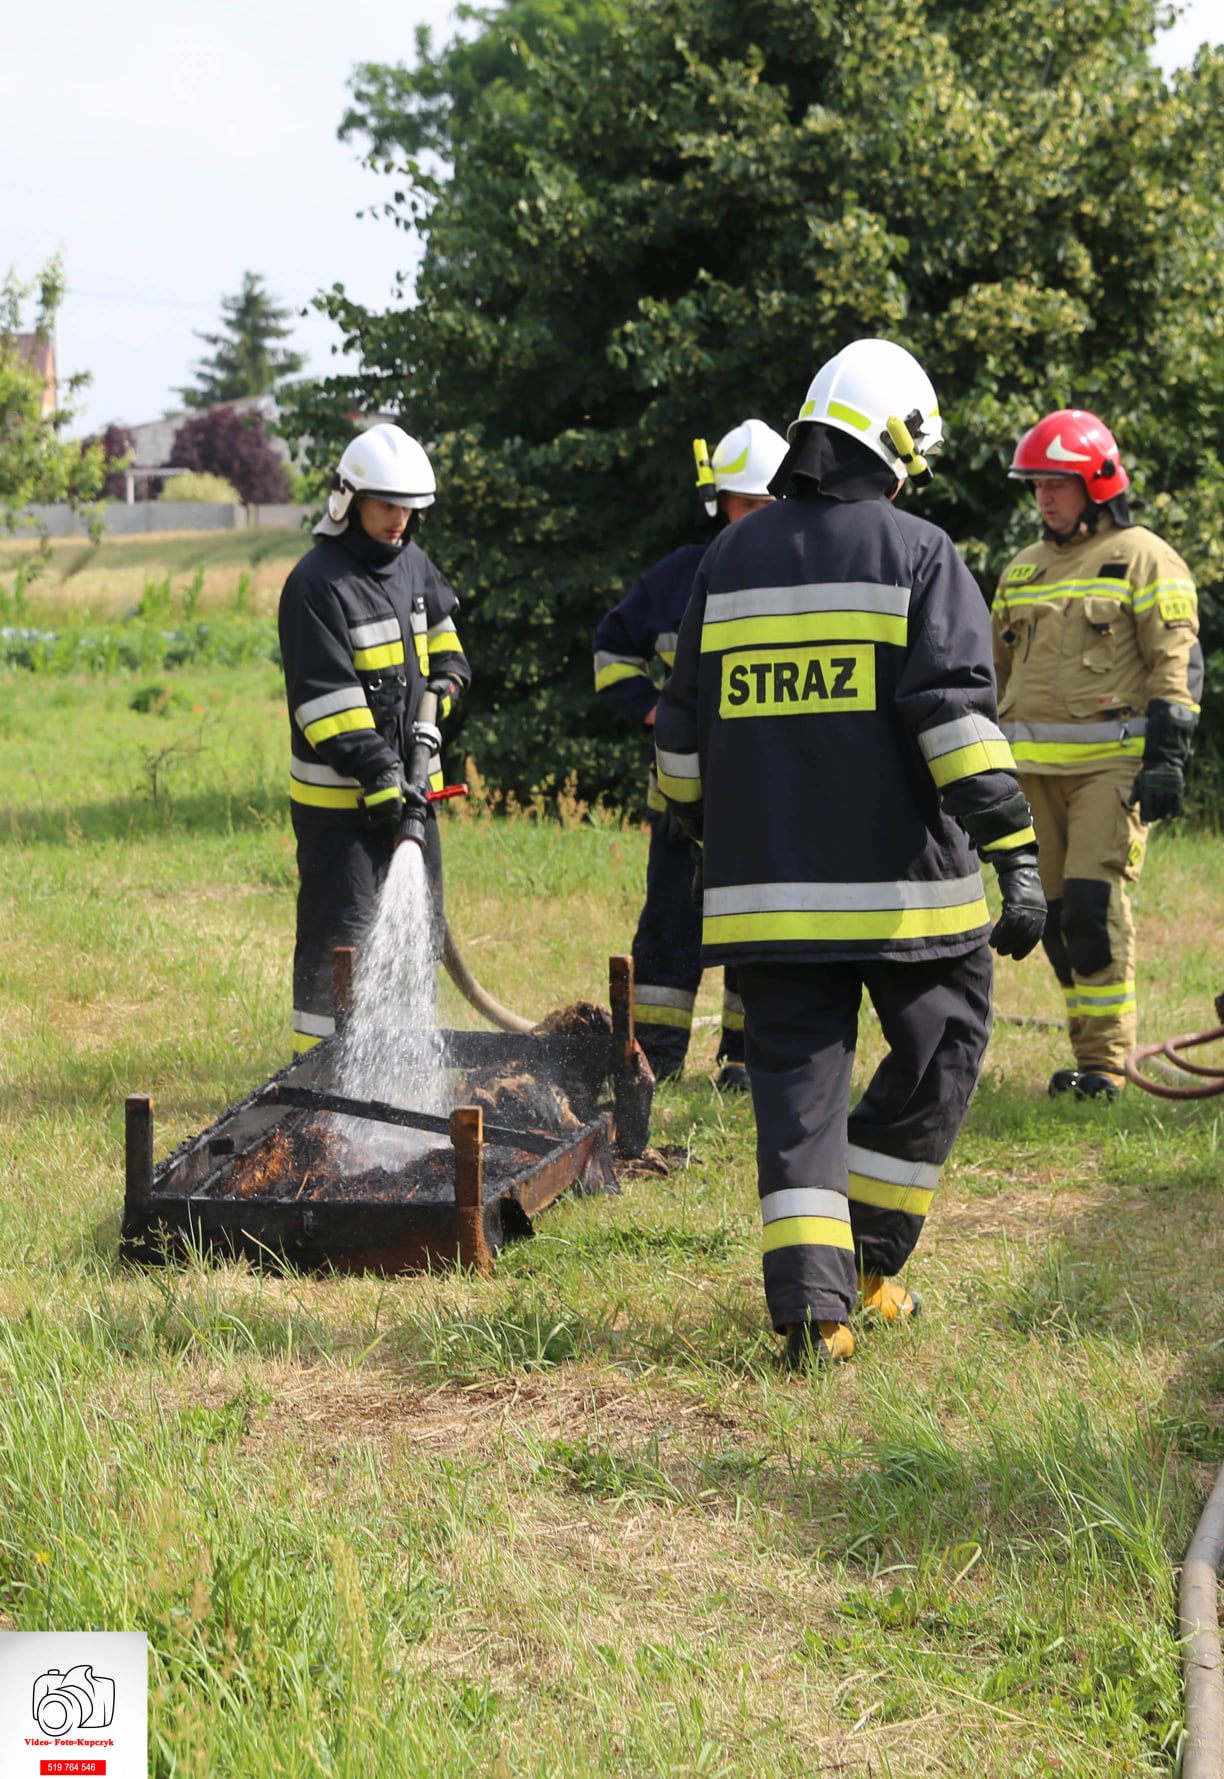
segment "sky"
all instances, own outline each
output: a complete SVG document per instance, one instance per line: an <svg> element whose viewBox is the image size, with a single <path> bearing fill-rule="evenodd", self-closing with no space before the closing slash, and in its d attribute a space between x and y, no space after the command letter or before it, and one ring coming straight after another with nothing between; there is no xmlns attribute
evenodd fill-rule
<svg viewBox="0 0 1224 1779"><path fill-rule="evenodd" d="M372 308L387 306L396 274L416 257L411 239L389 222L357 213L386 199L392 182L362 167L358 145L336 139L354 64L413 60L414 26L427 23L439 42L454 32L453 0L407 0L402 6L340 7L331 0L127 0L122 8L101 8L95 0L48 0L5 21L5 104L0 110L0 264L29 281L53 252L62 254L70 289L60 315L61 370L92 372L75 432L151 419L181 406L176 394L203 350L193 332L216 329L221 296L237 292L246 269L263 274L272 293L297 312L321 288L342 281L354 299ZM1166 71L1191 61L1199 42L1224 40L1224 0L1191 0L1156 52ZM308 354L308 371L327 373L337 335L331 323L312 311L296 321L292 345Z"/></svg>

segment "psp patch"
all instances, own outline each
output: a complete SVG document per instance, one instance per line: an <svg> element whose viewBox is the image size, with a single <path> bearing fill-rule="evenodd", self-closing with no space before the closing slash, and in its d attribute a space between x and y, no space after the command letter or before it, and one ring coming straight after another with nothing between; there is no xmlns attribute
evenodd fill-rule
<svg viewBox="0 0 1224 1779"><path fill-rule="evenodd" d="M870 644L758 650L724 656L719 714L724 718L817 714L821 712L874 711L876 707L875 648Z"/></svg>
<svg viewBox="0 0 1224 1779"><path fill-rule="evenodd" d="M1157 601L1159 616L1167 624L1187 623L1196 617L1196 602L1194 598L1179 594L1160 594Z"/></svg>

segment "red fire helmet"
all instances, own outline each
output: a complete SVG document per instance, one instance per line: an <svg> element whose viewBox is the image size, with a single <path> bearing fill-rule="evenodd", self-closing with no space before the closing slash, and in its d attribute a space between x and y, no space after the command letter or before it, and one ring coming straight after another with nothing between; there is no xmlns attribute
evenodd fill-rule
<svg viewBox="0 0 1224 1779"><path fill-rule="evenodd" d="M1091 500L1099 506L1127 489L1131 480L1121 462L1117 444L1105 423L1087 410L1065 409L1048 414L1020 438L1009 473L1012 478L1026 480L1045 475L1080 475Z"/></svg>

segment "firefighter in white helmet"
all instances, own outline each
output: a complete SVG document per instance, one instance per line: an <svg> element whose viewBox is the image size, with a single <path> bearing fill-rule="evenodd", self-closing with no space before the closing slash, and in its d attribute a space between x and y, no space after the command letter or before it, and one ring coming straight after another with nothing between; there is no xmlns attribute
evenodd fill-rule
<svg viewBox="0 0 1224 1779"><path fill-rule="evenodd" d="M1041 874L1050 906L1044 946L1065 995L1074 1068L1055 1071L1048 1091L1111 1102L1124 1085L1124 1057L1136 1045L1135 933L1127 887L1139 878L1149 823L1180 814L1203 677L1194 582L1183 559L1152 532L1131 522L1127 493L1130 479L1112 434L1096 414L1065 408L1048 414L1020 438L1009 474L1033 486L1043 538L1019 552L1003 571L992 612L1002 725L1013 747L1041 846Z"/></svg>
<svg viewBox="0 0 1224 1779"><path fill-rule="evenodd" d="M942 442L942 424L932 382L909 352L886 340L851 344L818 372L791 432L792 447L772 485L781 498L713 541L699 568L655 726L658 783L687 828L703 837L703 961L737 967L746 1016L746 1055L756 1119L766 1298L795 1365L849 1358L855 1306L894 1322L913 1315L917 1300L895 1276L911 1254L977 1080L991 1021L991 945L1019 957L1039 943L1045 915L1028 808L996 716L988 616L977 585L944 532L893 503L903 484L930 480L926 456ZM849 1107L858 1015L864 988L877 1010L888 1051L856 1106ZM996 866L1004 910L992 932L979 867Z"/></svg>
<svg viewBox="0 0 1224 1779"><path fill-rule="evenodd" d="M646 895L633 944L637 1036L657 1077L678 1076L684 1067L701 973L700 916L692 901L692 847L661 795L652 769L646 797L651 833ZM594 637L596 690L603 701L649 738L660 689L649 668L653 656L661 663L663 679L671 669L679 626L710 532L702 542L681 546L643 574L628 595L600 622ZM693 442L698 471L698 497L719 531L772 500L767 487L787 451L786 442L761 419L746 419L720 439L711 457L703 440ZM743 1012L733 968L725 971L721 1037L718 1051L720 1087L745 1088Z"/></svg>
<svg viewBox="0 0 1224 1779"><path fill-rule="evenodd" d="M340 457L325 516L314 529L318 542L288 576L279 605L279 629L291 730L290 795L299 873L294 979L294 1048L302 1052L333 1031L332 952L337 945L360 944L375 911L402 819L409 809L429 815L428 791L441 785L440 760L433 760L429 784L409 784L406 775L414 721L425 689L437 694L441 719L471 681L456 631L457 595L413 537L435 499L436 477L424 448L397 425L381 422L354 438ZM425 824L427 864L440 926L441 864L436 821Z"/></svg>

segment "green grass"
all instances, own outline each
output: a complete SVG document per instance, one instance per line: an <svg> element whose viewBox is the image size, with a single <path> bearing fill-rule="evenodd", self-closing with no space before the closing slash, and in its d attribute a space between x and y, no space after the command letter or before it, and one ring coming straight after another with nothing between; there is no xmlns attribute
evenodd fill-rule
<svg viewBox="0 0 1224 1779"><path fill-rule="evenodd" d="M659 1093L655 1138L691 1156L666 1178L630 1177L621 1197L559 1204L486 1280L460 1273L399 1280L262 1277L244 1266L193 1265L138 1274L117 1266L123 1095L153 1093L161 1155L286 1059L295 866L284 800L285 715L274 665L106 675L0 672L0 912L0 1141L0 1624L9 1629L143 1628L152 1644L152 1771L160 1776L575 1775L1074 1775L1175 1773L1181 1708L1172 1575L1224 1447L1224 1224L1217 1213L1221 1114L1129 1097L1114 1109L1049 1102L1043 1080L1064 1054L1059 1032L1003 1025L909 1277L925 1294L921 1325L862 1332L858 1357L835 1376L795 1381L780 1374L761 1296L750 1107L711 1088L713 1030L700 1028L689 1077ZM628 948L646 851L637 828L452 816L444 835L450 918L475 970L497 996L532 1015L604 989L608 952ZM1217 843L1193 834L1157 837L1139 894L1143 1028L1154 1035L1207 1022L1224 876ZM999 967L1001 1008L1056 1019L1058 994L1039 958ZM879 1053L878 1025L864 1020L859 1077ZM708 978L697 1011L715 1013L721 985ZM445 1018L475 1022L445 985Z"/></svg>

